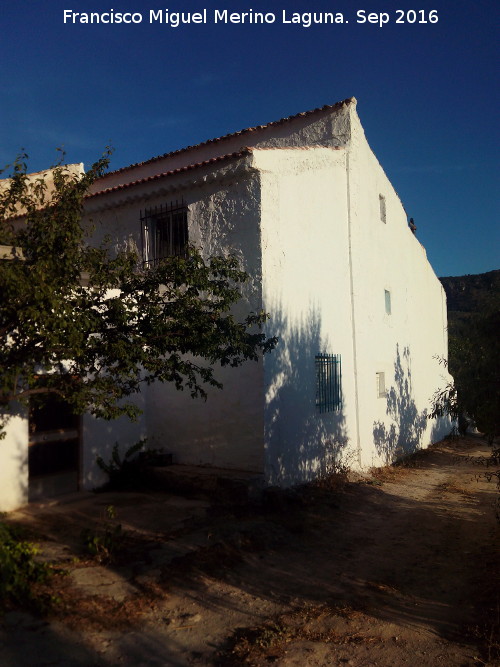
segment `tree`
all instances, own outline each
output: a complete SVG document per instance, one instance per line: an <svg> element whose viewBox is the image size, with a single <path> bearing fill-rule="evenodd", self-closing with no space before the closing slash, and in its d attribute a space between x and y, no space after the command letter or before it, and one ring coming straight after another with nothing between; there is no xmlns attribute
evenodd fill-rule
<svg viewBox="0 0 500 667"><path fill-rule="evenodd" d="M249 314L238 322L231 309L241 298L241 287L248 278L233 256L205 258L192 246L184 257L171 257L152 268L144 269L133 251L125 251L112 254L106 244L95 247L91 245L91 232L82 228L83 202L89 187L108 167L109 152L84 175L75 175L60 163L50 172L54 185L49 188L45 177L28 177L25 155L14 163L10 179L0 191L0 243L11 248L0 264L0 415L7 415L14 401L27 405L31 398L56 394L69 403L76 414L88 411L98 417L111 419L123 414L134 418L139 411L136 405L124 399L140 391L141 386L156 381L173 383L177 389L187 389L193 397L206 397L206 386L222 387L214 372L214 364L236 367L273 349L277 340L261 332L268 315L262 312Z"/></svg>
<svg viewBox="0 0 500 667"><path fill-rule="evenodd" d="M500 343L498 333L500 329L500 312L498 295L491 294L487 302L483 303L483 310L459 328L454 335L450 335L449 354L449 368L454 380L434 395L431 417L449 414L453 419L461 421L465 415L473 420L478 429L485 434L491 444L500 431Z"/></svg>

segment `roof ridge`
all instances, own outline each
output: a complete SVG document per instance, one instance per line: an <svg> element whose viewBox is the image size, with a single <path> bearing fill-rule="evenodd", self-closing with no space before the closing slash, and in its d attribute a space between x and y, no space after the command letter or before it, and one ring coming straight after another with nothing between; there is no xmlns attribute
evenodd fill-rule
<svg viewBox="0 0 500 667"><path fill-rule="evenodd" d="M152 163L156 161L177 155L190 150L235 137L250 132L263 129L288 122L298 118L308 116L323 111L337 109L348 104L356 103L356 97L350 97L331 105L326 105L307 111L302 112L270 122L265 124L247 128L218 137L206 140L197 144L191 145L166 153L156 156L144 161L135 163L106 173L99 180L104 179L109 176L127 171L137 167Z"/></svg>

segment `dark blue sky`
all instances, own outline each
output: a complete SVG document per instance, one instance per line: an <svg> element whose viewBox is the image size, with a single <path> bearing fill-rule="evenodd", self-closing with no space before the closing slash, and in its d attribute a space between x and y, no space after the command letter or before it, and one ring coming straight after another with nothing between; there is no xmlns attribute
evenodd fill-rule
<svg viewBox="0 0 500 667"><path fill-rule="evenodd" d="M196 0L174 4L143 1L28 0L8 3L4 1L0 10L0 163L7 164L24 148L30 154L30 171L45 169L57 159L55 147L64 146L68 162L92 163L109 142L115 147L112 169L224 134L355 96L368 140L410 215L416 219L418 235L438 276L477 273L499 268L498 193L498 88L496 36L499 14L495 0L400 1L338 2L271 1L213 3ZM139 12L144 22L131 25L92 25L63 23L63 9L79 12ZM209 24L174 27L149 23L149 10L196 12L207 8ZM214 10L274 12L276 23L263 25L213 24ZM348 24L302 26L282 23L282 10L289 20L293 12L342 12ZM396 24L396 9L416 10L417 22L436 9L439 22ZM357 10L390 14L389 25L357 24Z"/></svg>

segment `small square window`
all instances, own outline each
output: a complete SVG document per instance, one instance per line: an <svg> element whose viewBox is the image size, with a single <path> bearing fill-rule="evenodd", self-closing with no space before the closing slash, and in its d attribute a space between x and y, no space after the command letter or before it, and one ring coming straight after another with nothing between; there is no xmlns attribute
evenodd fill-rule
<svg viewBox="0 0 500 667"><path fill-rule="evenodd" d="M386 223L386 198L381 194L379 194L379 204L380 218L383 223Z"/></svg>
<svg viewBox="0 0 500 667"><path fill-rule="evenodd" d="M391 295L390 291L386 290L384 290L385 298L385 311L387 315L391 315Z"/></svg>
<svg viewBox="0 0 500 667"><path fill-rule="evenodd" d="M318 354L315 358L316 384L316 407L319 413L332 412L341 409L341 356L330 354Z"/></svg>
<svg viewBox="0 0 500 667"><path fill-rule="evenodd" d="M385 372L377 372L376 375L377 397L380 398L386 397L385 380Z"/></svg>

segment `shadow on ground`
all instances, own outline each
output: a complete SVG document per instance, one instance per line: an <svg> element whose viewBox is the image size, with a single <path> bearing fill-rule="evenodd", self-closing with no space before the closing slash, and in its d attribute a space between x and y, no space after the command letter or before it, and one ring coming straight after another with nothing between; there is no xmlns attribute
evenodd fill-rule
<svg viewBox="0 0 500 667"><path fill-rule="evenodd" d="M114 564L80 563L76 568L97 567L121 578L131 589L87 588L88 597L111 594L111 604L96 608L92 623L87 617L69 631L65 624L72 611L68 608L46 625L15 614L8 614L0 659L5 666L45 664L30 658L50 645L47 656L60 655L50 664L79 665L135 664L166 665L217 664L213 657L236 628L257 624L281 612L307 605L348 606L363 613L380 633L382 623L470 646L469 654L476 649L476 638L463 633L465 628L481 623L482 592L488 584L492 536L496 527L491 505L496 494L493 486L473 479L478 471L467 458L485 449L476 440L454 448L445 444L418 454L414 468L388 468L375 477L333 488L319 485L272 496L265 506L219 504L214 507L206 501L159 494L100 494L60 510L45 508L16 513L13 518L29 523L67 558L81 554L79 530L98 518L106 504L113 504L125 531L132 537ZM129 613L141 601L141 614Z"/></svg>

